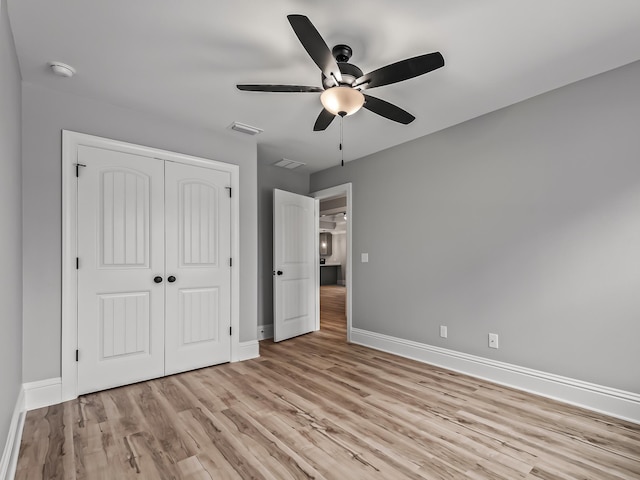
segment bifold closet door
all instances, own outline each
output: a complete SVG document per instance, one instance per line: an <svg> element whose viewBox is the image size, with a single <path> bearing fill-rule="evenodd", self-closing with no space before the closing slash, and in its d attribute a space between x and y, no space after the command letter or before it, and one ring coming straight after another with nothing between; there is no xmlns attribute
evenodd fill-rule
<svg viewBox="0 0 640 480"><path fill-rule="evenodd" d="M92 392L164 375L165 256L164 237L164 162L151 158L81 145L78 149L78 163L82 165L78 182L78 354L78 394Z"/></svg>
<svg viewBox="0 0 640 480"><path fill-rule="evenodd" d="M231 199L227 188L230 184L230 173L200 167L165 161L166 257L166 300L165 375L230 361L231 240L230 229Z"/></svg>
<svg viewBox="0 0 640 480"><path fill-rule="evenodd" d="M231 203L229 193L230 173L99 148L79 146L78 163L82 165L78 182L78 394L87 393L229 361L231 345L230 329L231 307Z"/></svg>

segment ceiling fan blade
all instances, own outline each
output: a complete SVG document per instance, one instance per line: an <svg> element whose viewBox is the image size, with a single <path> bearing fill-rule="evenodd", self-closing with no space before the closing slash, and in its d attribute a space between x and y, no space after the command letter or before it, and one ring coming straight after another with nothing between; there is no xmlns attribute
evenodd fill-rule
<svg viewBox="0 0 640 480"><path fill-rule="evenodd" d="M341 72L330 50L321 36L307 16L296 14L287 15L287 17L295 33L305 49L327 78L333 78L339 83L342 81Z"/></svg>
<svg viewBox="0 0 640 480"><path fill-rule="evenodd" d="M309 86L287 85L258 84L257 84L238 84L237 87L240 90L245 91L268 92L285 92L318 93L323 91L323 89L319 87Z"/></svg>
<svg viewBox="0 0 640 480"><path fill-rule="evenodd" d="M372 88L396 83L422 75L444 66L444 59L440 51L406 59L380 68L364 75L357 79L352 87Z"/></svg>
<svg viewBox="0 0 640 480"><path fill-rule="evenodd" d="M379 115L391 120L405 125L411 123L415 118L413 115L397 106L385 101L365 94L365 102L363 107Z"/></svg>
<svg viewBox="0 0 640 480"><path fill-rule="evenodd" d="M325 109L323 109L317 119L314 125L314 131L322 131L326 129L331 123L335 117L335 115L329 112Z"/></svg>

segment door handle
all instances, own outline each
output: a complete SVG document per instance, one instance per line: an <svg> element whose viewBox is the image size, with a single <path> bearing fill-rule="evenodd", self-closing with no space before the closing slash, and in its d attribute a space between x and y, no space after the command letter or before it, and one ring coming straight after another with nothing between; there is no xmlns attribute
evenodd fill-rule
<svg viewBox="0 0 640 480"><path fill-rule="evenodd" d="M172 283L176 281L176 277L172 275L167 278L167 281L170 283Z"/></svg>
<svg viewBox="0 0 640 480"><path fill-rule="evenodd" d="M164 279L160 276L155 276L157 277L154 277L153 281L158 284L162 282L163 280Z"/></svg>
<svg viewBox="0 0 640 480"><path fill-rule="evenodd" d="M273 271L274 276L275 275L277 274L279 276L283 275L283 271L279 270L276 272L277 271Z"/></svg>

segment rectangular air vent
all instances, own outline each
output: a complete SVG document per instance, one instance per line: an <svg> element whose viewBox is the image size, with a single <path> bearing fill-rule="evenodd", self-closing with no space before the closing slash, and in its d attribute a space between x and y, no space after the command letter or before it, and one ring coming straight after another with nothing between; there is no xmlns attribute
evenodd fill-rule
<svg viewBox="0 0 640 480"><path fill-rule="evenodd" d="M283 158L283 159L274 164L274 166L282 167L285 168L290 169L294 169L305 165L305 163L295 161Z"/></svg>
<svg viewBox="0 0 640 480"><path fill-rule="evenodd" d="M235 131L245 134L251 135L255 135L259 134L263 132L263 130L259 128L237 122L233 122L228 128Z"/></svg>

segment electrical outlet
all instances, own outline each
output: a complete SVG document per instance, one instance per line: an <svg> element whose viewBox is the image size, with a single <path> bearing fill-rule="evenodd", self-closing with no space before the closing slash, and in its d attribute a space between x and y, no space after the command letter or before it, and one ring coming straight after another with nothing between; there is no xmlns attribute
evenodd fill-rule
<svg viewBox="0 0 640 480"><path fill-rule="evenodd" d="M361 263L365 263L369 262L369 257L368 253L361 253Z"/></svg>
<svg viewBox="0 0 640 480"><path fill-rule="evenodd" d="M498 337L498 334L489 333L489 348L499 349Z"/></svg>
<svg viewBox="0 0 640 480"><path fill-rule="evenodd" d="M447 338L447 326L440 325L440 337L445 338Z"/></svg>

